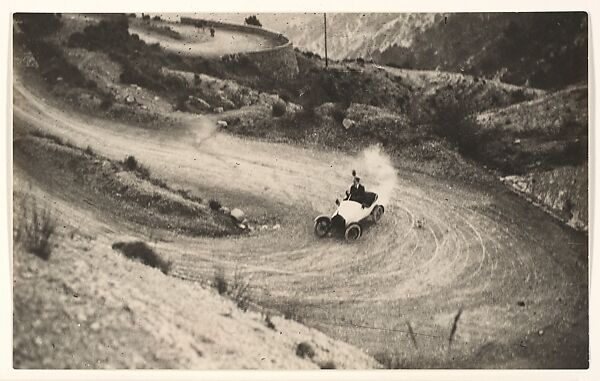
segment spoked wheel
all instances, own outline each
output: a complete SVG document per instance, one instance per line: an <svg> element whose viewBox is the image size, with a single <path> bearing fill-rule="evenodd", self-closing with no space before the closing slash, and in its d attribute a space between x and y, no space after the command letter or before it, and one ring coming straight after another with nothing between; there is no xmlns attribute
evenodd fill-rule
<svg viewBox="0 0 600 381"><path fill-rule="evenodd" d="M372 216L375 223L379 222L384 213L384 207L380 205L377 205L373 210L371 213Z"/></svg>
<svg viewBox="0 0 600 381"><path fill-rule="evenodd" d="M346 240L351 241L356 240L360 237L362 233L362 229L359 224L355 223L351 223L346 229L345 232L345 236Z"/></svg>
<svg viewBox="0 0 600 381"><path fill-rule="evenodd" d="M331 226L331 222L329 218L325 217L321 217L315 222L314 229L315 235L320 238L321 238L327 235L330 230Z"/></svg>

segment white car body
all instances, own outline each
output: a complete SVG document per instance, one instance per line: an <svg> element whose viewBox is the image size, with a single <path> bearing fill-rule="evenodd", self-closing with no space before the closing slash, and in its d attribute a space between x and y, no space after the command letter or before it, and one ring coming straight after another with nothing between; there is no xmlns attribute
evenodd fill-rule
<svg viewBox="0 0 600 381"><path fill-rule="evenodd" d="M340 204L335 212L332 216L332 218L338 215L344 218L347 227L351 223L357 223L368 217L376 206L379 205L374 201L370 207L363 207L361 203L355 201L345 200L340 202Z"/></svg>
<svg viewBox="0 0 600 381"><path fill-rule="evenodd" d="M378 222L384 212L384 207L378 201L378 196L373 193L368 193L372 200L370 205L350 200L346 200L339 202L338 207L331 217L327 215L321 215L315 218L315 223L314 230L316 235L321 238L330 234L331 230L343 230L347 240L355 240L361 237L363 226L360 224L367 219L371 218L374 223Z"/></svg>

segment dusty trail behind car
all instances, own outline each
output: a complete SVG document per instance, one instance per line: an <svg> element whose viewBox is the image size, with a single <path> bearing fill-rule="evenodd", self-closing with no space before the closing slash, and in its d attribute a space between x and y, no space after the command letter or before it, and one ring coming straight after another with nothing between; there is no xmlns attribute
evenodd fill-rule
<svg viewBox="0 0 600 381"><path fill-rule="evenodd" d="M282 230L227 239L177 237L169 242L157 242L157 248L175 261L174 275L188 280L210 280L218 266L231 273L238 266L253 282L256 300L264 306L273 307L331 335L355 345L393 366L460 367L498 366L505 367L583 367L587 348L587 237L572 232L517 197L499 189L480 189L402 171L392 174L385 171L384 179L392 178L384 217L378 225L367 228L362 238L351 244L333 239L317 240L312 233L312 220L317 214L332 212L334 199L351 183L350 170L367 171L364 159L344 154L241 139L220 133L214 129L215 117L179 115L187 127L184 134L149 131L109 121L86 117L61 110L39 98L15 76L14 97L14 116L82 147L89 145L100 154L119 160L130 154L167 182L205 193L219 194L219 198L250 213L271 212L282 221ZM462 308L455 332L451 335L453 320ZM370 191L369 175L362 175L364 183ZM415 346L409 333L408 324L414 332ZM91 212L89 224L95 221Z"/></svg>

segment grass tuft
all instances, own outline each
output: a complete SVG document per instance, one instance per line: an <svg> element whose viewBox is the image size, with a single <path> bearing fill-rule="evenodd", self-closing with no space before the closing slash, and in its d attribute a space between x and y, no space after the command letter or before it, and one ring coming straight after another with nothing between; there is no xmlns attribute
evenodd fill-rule
<svg viewBox="0 0 600 381"><path fill-rule="evenodd" d="M34 199L26 199L23 204L22 209L22 218L16 232L16 241L21 242L29 252L44 260L48 260L52 252L51 239L56 229L56 222L49 211L46 207L39 208Z"/></svg>

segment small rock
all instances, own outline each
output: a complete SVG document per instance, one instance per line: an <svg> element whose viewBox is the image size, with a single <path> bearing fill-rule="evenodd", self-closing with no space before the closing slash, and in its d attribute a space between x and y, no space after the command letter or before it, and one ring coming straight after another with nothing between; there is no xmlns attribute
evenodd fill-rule
<svg viewBox="0 0 600 381"><path fill-rule="evenodd" d="M160 98L161 97L155 96L154 99L156 101L158 101Z"/></svg>
<svg viewBox="0 0 600 381"><path fill-rule="evenodd" d="M244 230L248 227L244 224L241 223L237 225L238 227L239 228Z"/></svg>
<svg viewBox="0 0 600 381"><path fill-rule="evenodd" d="M217 107L212 110L216 113L223 113L224 110L223 107Z"/></svg>
<svg viewBox="0 0 600 381"><path fill-rule="evenodd" d="M538 333L539 336L541 336L545 333L544 332L543 330L539 330Z"/></svg>
<svg viewBox="0 0 600 381"><path fill-rule="evenodd" d="M57 83L58 82L63 81L63 77L60 77L60 76L56 78Z"/></svg>
<svg viewBox="0 0 600 381"><path fill-rule="evenodd" d="M147 110L149 108L145 105L143 105L140 107L144 110Z"/></svg>
<svg viewBox="0 0 600 381"><path fill-rule="evenodd" d="M238 208L234 208L230 213L231 217L232 217L237 221L241 223L244 219L245 215L243 211L242 210Z"/></svg>
<svg viewBox="0 0 600 381"><path fill-rule="evenodd" d="M262 225L260 228L260 230L267 230L268 228L268 226L266 225Z"/></svg>
<svg viewBox="0 0 600 381"><path fill-rule="evenodd" d="M217 126L221 128L226 128L228 125L227 121L222 120L218 120L220 121L217 121Z"/></svg>
<svg viewBox="0 0 600 381"><path fill-rule="evenodd" d="M129 95L126 97L126 101L127 103L131 103L135 102L135 97L131 96L133 95Z"/></svg>
<svg viewBox="0 0 600 381"><path fill-rule="evenodd" d="M280 224L276 224L273 226L273 230L280 230L281 228Z"/></svg>
<svg viewBox="0 0 600 381"><path fill-rule="evenodd" d="M343 127L347 130L354 126L355 126L356 122L354 120L345 118L342 122Z"/></svg>
<svg viewBox="0 0 600 381"><path fill-rule="evenodd" d="M43 344L43 340L40 338L42 337L36 336L34 340L34 341L37 346L41 346Z"/></svg>
<svg viewBox="0 0 600 381"><path fill-rule="evenodd" d="M223 206L218 210L222 213L228 215L226 214L230 214L230 209L224 206Z"/></svg>
<svg viewBox="0 0 600 381"><path fill-rule="evenodd" d="M96 331L98 331L100 328L100 324L97 322L95 322L90 325L91 330Z"/></svg>
<svg viewBox="0 0 600 381"><path fill-rule="evenodd" d="M514 142L514 144L520 144L521 142L521 140L519 139L515 139Z"/></svg>

